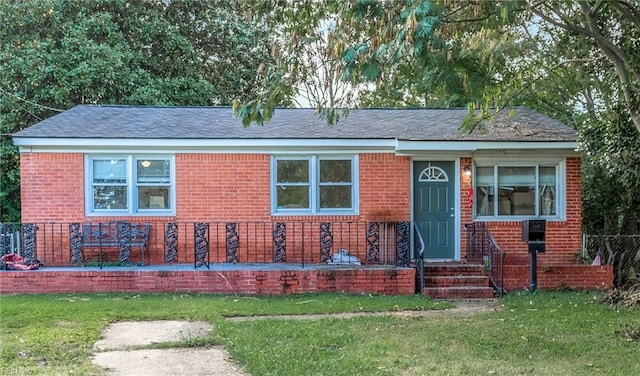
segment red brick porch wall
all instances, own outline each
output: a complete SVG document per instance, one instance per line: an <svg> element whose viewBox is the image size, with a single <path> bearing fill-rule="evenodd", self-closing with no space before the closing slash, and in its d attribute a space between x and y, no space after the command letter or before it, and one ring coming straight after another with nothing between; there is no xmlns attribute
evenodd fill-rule
<svg viewBox="0 0 640 376"><path fill-rule="evenodd" d="M588 265L553 265L544 267L538 267L537 272L537 288L540 290L552 290L563 288L578 290L608 290L613 288L613 267L610 265L594 266ZM506 292L512 292L530 288L530 267L527 265L506 265L504 271L505 275L504 286Z"/></svg>
<svg viewBox="0 0 640 376"><path fill-rule="evenodd" d="M80 293L120 292L155 293L185 292L196 293L257 294L278 294L327 292L370 293L388 295L407 295L415 293L415 268L376 268L374 269L343 269L327 270L309 269L305 270L257 271L253 270L233 271L200 270L180 271L146 271L142 270L130 271L49 271L45 269L36 271L0 271L0 294Z"/></svg>

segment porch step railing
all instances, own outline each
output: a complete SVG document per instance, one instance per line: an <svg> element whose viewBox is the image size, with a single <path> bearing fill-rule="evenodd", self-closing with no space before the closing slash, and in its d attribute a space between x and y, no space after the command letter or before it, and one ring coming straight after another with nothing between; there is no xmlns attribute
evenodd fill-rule
<svg viewBox="0 0 640 376"><path fill-rule="evenodd" d="M489 276L492 285L497 295L501 297L504 292L504 259L506 254L499 246L493 237L486 223L482 222L474 222L465 225L466 233L466 260L469 262L478 261L483 264Z"/></svg>
<svg viewBox="0 0 640 376"><path fill-rule="evenodd" d="M0 255L18 252L27 262L36 259L45 266L91 266L128 265L193 264L195 268L208 267L210 263L285 263L305 265L339 264L375 264L409 267L411 259L411 222L346 222L332 221L304 222L282 221L275 222L209 221L180 221L170 222L137 220L133 219L117 220L106 222L79 223L59 222L29 223L0 223ZM145 227L144 241L139 243L133 229ZM87 229L92 229L91 238L86 233Z"/></svg>
<svg viewBox="0 0 640 376"><path fill-rule="evenodd" d="M417 226L414 225L414 237L416 253L417 254L416 261L416 267L418 272L419 284L419 293L424 295L425 289L425 277L424 258L425 244L421 234Z"/></svg>

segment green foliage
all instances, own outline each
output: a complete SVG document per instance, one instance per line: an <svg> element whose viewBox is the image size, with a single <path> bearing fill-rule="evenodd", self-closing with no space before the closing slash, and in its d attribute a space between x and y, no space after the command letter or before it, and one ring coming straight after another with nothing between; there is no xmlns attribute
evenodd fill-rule
<svg viewBox="0 0 640 376"><path fill-rule="evenodd" d="M640 156L638 152L640 148L640 133L635 131L633 125L624 114L624 110L617 111L613 109L602 117L585 122L581 128L581 140L585 156L583 186L585 232L592 234L640 234L640 173Z"/></svg>
<svg viewBox="0 0 640 376"><path fill-rule="evenodd" d="M305 42L321 30L323 21L332 20L332 27L327 32L326 47L339 62L333 62L342 69L341 79L350 83L350 89L358 94L352 105L368 107L457 107L484 100L486 86L495 85L495 78L504 66L507 52L521 51L522 45L514 42L512 33L507 33L506 25L514 21L518 3L486 2L409 1L399 2L361 1L348 2L325 1L308 8L308 2L297 3L257 0L252 2L254 11L263 16L268 27L279 31L276 42L279 46L269 73L275 75L279 79L264 78L262 92L255 100L238 101L234 107L236 115L244 119L245 124L265 121L276 104L285 105L289 95L299 94L297 83L306 81L308 76L317 72L299 70L305 57L298 53L304 49ZM317 104L321 113L335 114L332 103L325 113L323 104ZM330 125L337 117L326 116Z"/></svg>
<svg viewBox="0 0 640 376"><path fill-rule="evenodd" d="M226 1L160 0L127 2L120 0L12 0L0 2L0 119L2 162L0 197L1 206L0 221L19 221L19 206L16 153L8 135L77 104L188 105L230 105L234 99L245 100L256 96L258 85L256 74L260 65L269 60L266 29L251 20L239 3Z"/></svg>

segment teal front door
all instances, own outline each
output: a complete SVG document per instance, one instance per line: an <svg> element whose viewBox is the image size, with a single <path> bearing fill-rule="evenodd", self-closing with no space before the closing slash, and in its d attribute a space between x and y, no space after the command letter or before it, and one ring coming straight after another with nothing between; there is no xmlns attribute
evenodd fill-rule
<svg viewBox="0 0 640 376"><path fill-rule="evenodd" d="M413 166L414 196L414 221L423 238L425 244L424 259L455 259L455 253L455 161L415 161Z"/></svg>

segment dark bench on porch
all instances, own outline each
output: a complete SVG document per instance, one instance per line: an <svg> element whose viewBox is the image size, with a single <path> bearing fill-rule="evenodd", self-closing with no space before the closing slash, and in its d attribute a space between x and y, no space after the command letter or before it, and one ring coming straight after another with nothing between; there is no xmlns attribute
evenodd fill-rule
<svg viewBox="0 0 640 376"><path fill-rule="evenodd" d="M73 233L79 230L79 224L71 225L70 232L73 263L85 262L85 248L99 248L99 262L101 268L103 263L103 254L105 249L113 248L117 249L118 255L118 263L125 264L131 262L131 252L132 248L138 248L140 251L140 265L144 265L146 251L148 254L148 243L150 227L150 223L134 223L123 221L114 221L116 222L98 223L88 223L82 224L81 234Z"/></svg>

